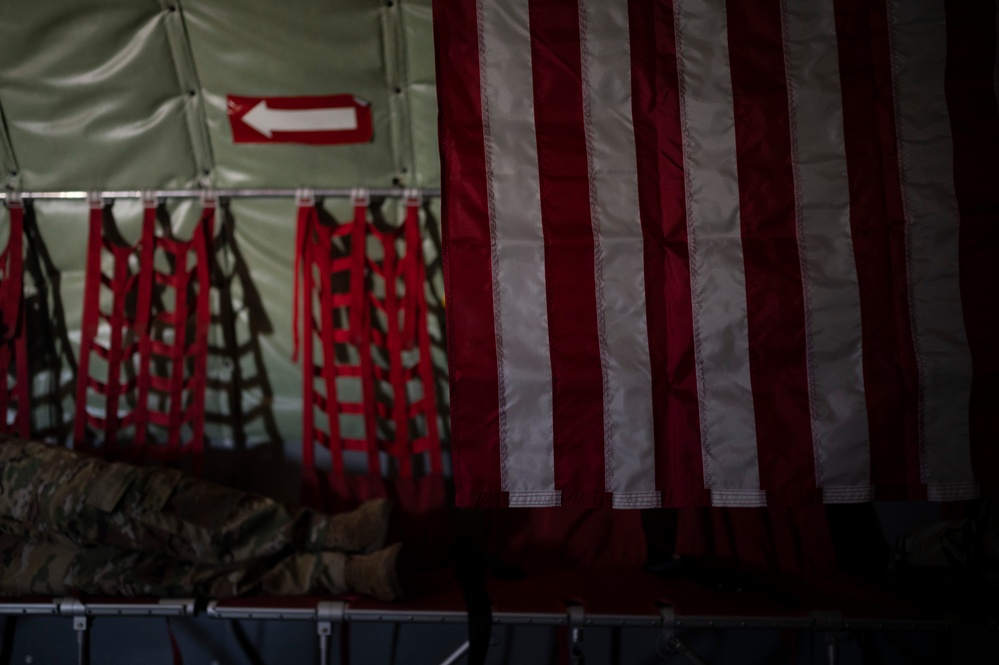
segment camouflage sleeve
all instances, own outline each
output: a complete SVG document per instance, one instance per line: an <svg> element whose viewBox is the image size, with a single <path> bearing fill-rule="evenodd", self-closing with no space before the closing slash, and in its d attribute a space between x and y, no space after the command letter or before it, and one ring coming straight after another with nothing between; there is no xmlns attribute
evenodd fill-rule
<svg viewBox="0 0 999 665"><path fill-rule="evenodd" d="M77 593L104 596L147 596L166 597L189 596L226 598L256 593L275 595L296 595L364 593L386 600L396 600L400 594L396 571L397 545L368 555L352 556L337 552L294 553L229 564L210 564L179 561L159 553L127 551L111 547L78 548L50 542L32 542L0 534L0 595L65 595Z"/></svg>
<svg viewBox="0 0 999 665"><path fill-rule="evenodd" d="M312 513L291 510L269 499L191 477L173 469L106 462L53 445L9 439L0 443L0 531L15 534L30 540L82 547L106 545L137 551L160 552L178 560L217 563L247 560L271 555L288 548L306 544Z"/></svg>
<svg viewBox="0 0 999 665"><path fill-rule="evenodd" d="M386 501L373 501L352 512L332 516L303 509L292 510L266 497L229 488L170 469L107 462L52 445L8 439L0 442L0 532L11 533L32 541L86 547L106 545L128 550L162 553L179 561L221 564L258 559L290 550L305 552L329 551L369 552L384 546L390 507Z"/></svg>
<svg viewBox="0 0 999 665"><path fill-rule="evenodd" d="M78 548L50 542L35 542L18 540L10 537L0 537L0 558L3 564L0 574L0 590L5 595L65 595L77 593L106 596L205 596L224 598L251 593L260 587L259 579L270 566L245 564L216 565L181 562L156 553L127 551L111 547Z"/></svg>

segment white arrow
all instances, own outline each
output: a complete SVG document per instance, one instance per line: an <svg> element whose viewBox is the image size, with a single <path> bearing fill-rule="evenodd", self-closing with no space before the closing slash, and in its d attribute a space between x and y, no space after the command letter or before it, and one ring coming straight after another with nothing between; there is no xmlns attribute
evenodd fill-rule
<svg viewBox="0 0 999 665"><path fill-rule="evenodd" d="M290 132L354 130L358 128L356 109L351 107L318 109L272 109L267 106L267 100L262 100L241 118L245 123L270 139L274 131Z"/></svg>

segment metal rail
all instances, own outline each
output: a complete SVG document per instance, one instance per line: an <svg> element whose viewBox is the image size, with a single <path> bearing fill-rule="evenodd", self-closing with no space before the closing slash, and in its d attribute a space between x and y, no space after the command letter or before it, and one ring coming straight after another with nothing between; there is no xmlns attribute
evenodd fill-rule
<svg viewBox="0 0 999 665"><path fill-rule="evenodd" d="M945 631L958 626L958 620L943 618L910 618L844 617L832 623L818 613L808 616L769 616L677 615L660 611L643 614L584 614L577 622L579 626L608 627L735 628L775 629L858 630L898 630L902 631L925 630ZM446 610L421 610L352 608L345 604L340 620L349 622L428 623L467 623L467 615L464 609ZM218 619L316 620L319 615L316 607L230 606L213 600L207 607L207 616ZM572 623L572 618L568 612L495 611L492 615L493 624L501 625L563 626Z"/></svg>
<svg viewBox="0 0 999 665"><path fill-rule="evenodd" d="M295 198L307 191L316 197L337 198L350 198L360 191L356 188L247 188L245 189L210 189L144 190L41 191L24 191L15 193L23 200L87 200L95 193L106 199L142 199L150 197L165 199L198 199L208 194L218 198ZM367 196L379 198L404 198L412 191L416 191L425 198L439 198L442 191L438 188L415 189L397 187L398 188L374 188L366 190ZM6 200L11 196L11 192L0 192L0 199Z"/></svg>

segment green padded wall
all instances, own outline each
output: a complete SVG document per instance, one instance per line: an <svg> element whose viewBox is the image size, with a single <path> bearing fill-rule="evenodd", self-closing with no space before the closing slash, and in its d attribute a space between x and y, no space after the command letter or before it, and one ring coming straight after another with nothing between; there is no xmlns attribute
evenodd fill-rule
<svg viewBox="0 0 999 665"><path fill-rule="evenodd" d="M0 2L0 161L5 185L28 192L55 191L176 189L203 186L221 188L440 187L431 0L61 0ZM238 339L250 349L240 360L243 375L267 378L247 385L237 408L223 391L208 391L207 411L222 415L235 410L248 415L238 433L220 417L206 428L217 463L216 475L245 479L287 499L294 498L301 431L301 366L292 363L291 309L295 207L292 199L233 199L231 247L220 254L231 269L242 267L246 278L233 291ZM371 142L351 145L257 144L235 143L226 111L227 96L303 96L352 94L370 103L374 129ZM80 201L37 201L38 227L60 279L58 286L70 344L78 351L86 247L87 205ZM431 329L445 437L447 404L440 259L439 200L432 200L424 217ZM114 216L127 240L138 238L141 210L137 200L117 200ZM174 232L188 238L198 215L196 202L170 201ZM209 356L209 376L224 382L233 370L222 357ZM350 219L349 205L344 200L328 200L324 207L339 219ZM398 202L386 200L380 207L389 222L401 220ZM212 326L210 345L222 345L220 327ZM0 208L0 222L6 235L6 211ZM246 469L226 465L231 458Z"/></svg>

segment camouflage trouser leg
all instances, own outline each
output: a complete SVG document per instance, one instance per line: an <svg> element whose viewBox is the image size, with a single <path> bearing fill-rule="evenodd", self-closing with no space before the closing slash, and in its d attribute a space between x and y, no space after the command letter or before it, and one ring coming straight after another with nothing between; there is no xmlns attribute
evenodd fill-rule
<svg viewBox="0 0 999 665"><path fill-rule="evenodd" d="M7 595L63 595L77 593L112 596L201 596L225 598L259 592L276 595L334 594L347 592L345 567L350 555L333 552L314 554L292 554L230 564L210 564L179 561L157 553L128 551L110 547L77 548L55 543L21 541L8 536L0 536L0 593Z"/></svg>
<svg viewBox="0 0 999 665"><path fill-rule="evenodd" d="M33 540L70 544L83 547L104 544L125 549L164 553L174 559L220 564L270 556L289 548L307 552L328 549L361 550L380 545L378 534L365 533L372 530L366 514L330 516L306 510L290 510L269 498L229 488L169 469L149 467L143 468L85 457L65 449L36 442L0 441L0 530Z"/></svg>
<svg viewBox="0 0 999 665"><path fill-rule="evenodd" d="M107 546L79 548L56 543L23 541L11 536L0 535L0 595L64 595L79 593L101 596L147 596L168 597L189 596L226 598L255 593L278 595L338 594L360 592L384 600L398 600L402 595L397 572L398 544L367 555L350 555L339 552L291 553L227 564L198 563L175 560L161 553L129 551Z"/></svg>
<svg viewBox="0 0 999 665"><path fill-rule="evenodd" d="M189 561L227 563L268 557L290 548L303 553L337 550L345 552L371 551L383 547L388 525L387 502L373 501L353 511L332 515L306 509L291 509L264 496L237 490L189 476L160 469L141 469L139 480L124 492L112 512L101 515L101 523L108 526L103 542L131 549L167 550L173 557Z"/></svg>
<svg viewBox="0 0 999 665"><path fill-rule="evenodd" d="M169 469L110 463L47 444L9 439L0 441L0 532L38 544L47 542L89 557L95 548L109 548L116 559L146 565L180 566L179 561L199 564L186 574L198 577L220 575L219 566L240 562L250 562L239 570L251 570L262 561L275 562L275 557L295 550L303 557L290 568L270 566L301 581L301 570L315 568L316 562L305 555L330 551L371 552L383 547L388 526L388 503L374 500L351 512L331 515L305 510L291 510L269 498L229 488ZM280 593L285 584L274 581L272 593ZM127 553L144 552L157 556L146 559ZM63 561L67 555L52 549L55 560ZM264 584L263 572L255 578Z"/></svg>

